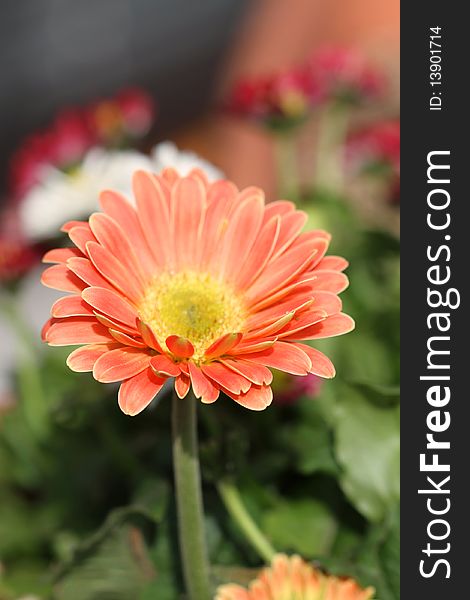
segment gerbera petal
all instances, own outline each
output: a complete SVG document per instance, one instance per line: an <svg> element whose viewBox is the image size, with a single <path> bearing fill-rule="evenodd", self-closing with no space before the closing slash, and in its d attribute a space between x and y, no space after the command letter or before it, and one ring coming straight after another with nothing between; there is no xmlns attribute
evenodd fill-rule
<svg viewBox="0 0 470 600"><path fill-rule="evenodd" d="M209 347L205 352L205 357L208 359L215 358L224 354L228 352L238 345L244 335L241 333L228 333L221 337L212 344Z"/></svg>
<svg viewBox="0 0 470 600"><path fill-rule="evenodd" d="M79 226L83 226L83 225L87 226L88 224L86 221L72 220L65 222L64 224L60 229L61 232L67 233L74 227Z"/></svg>
<svg viewBox="0 0 470 600"><path fill-rule="evenodd" d="M247 304L253 306L258 301L272 294L279 288L285 286L300 273L304 271L312 261L313 253L310 244L306 243L292 250L287 252L275 262L271 262L265 269L262 274L247 291L245 298Z"/></svg>
<svg viewBox="0 0 470 600"><path fill-rule="evenodd" d="M66 263L68 259L75 257L83 257L83 254L78 248L69 247L65 248L59 248L50 250L46 253L42 259L42 263L57 263L59 264Z"/></svg>
<svg viewBox="0 0 470 600"><path fill-rule="evenodd" d="M96 242L96 239L91 230L90 226L86 223L72 228L67 232L71 240L80 250L84 255L88 255L87 254L86 244L91 241Z"/></svg>
<svg viewBox="0 0 470 600"><path fill-rule="evenodd" d="M197 254L203 226L205 213L205 191L200 182L192 178L186 177L177 181L172 190L170 216L171 233L175 244L175 266L179 269L193 266Z"/></svg>
<svg viewBox="0 0 470 600"><path fill-rule="evenodd" d="M238 273L243 267L247 257L255 241L261 226L264 212L264 195L259 189L255 188L239 198L244 198L237 207L232 216L223 237L222 247L220 255L219 270L219 277L231 280L236 280ZM239 236L241 231L243 231L243 236Z"/></svg>
<svg viewBox="0 0 470 600"><path fill-rule="evenodd" d="M278 257L290 246L300 233L308 218L305 212L299 211L294 212L290 212L281 218L280 229L279 235L270 261L274 261Z"/></svg>
<svg viewBox="0 0 470 600"><path fill-rule="evenodd" d="M138 302L143 294L143 290L141 282L134 273L125 268L114 256L111 252L97 243L90 241L87 245L87 250L93 264L102 276L117 289L134 302Z"/></svg>
<svg viewBox="0 0 470 600"><path fill-rule="evenodd" d="M150 362L150 366L157 375L163 377L175 377L179 375L181 371L178 365L171 360L168 356L161 354L152 357Z"/></svg>
<svg viewBox="0 0 470 600"><path fill-rule="evenodd" d="M265 221L267 221L274 216L282 216L295 211L295 205L293 202L285 200L278 200L269 203L265 209Z"/></svg>
<svg viewBox="0 0 470 600"><path fill-rule="evenodd" d="M174 382L175 390L177 395L180 399L184 399L189 391L191 382L190 377L182 373L175 378L175 384Z"/></svg>
<svg viewBox="0 0 470 600"><path fill-rule="evenodd" d="M320 322L315 324L308 328L303 330L287 339L298 340L319 339L341 335L349 332L353 330L355 326L354 320L349 316L343 313L338 313L340 314L333 315Z"/></svg>
<svg viewBox="0 0 470 600"><path fill-rule="evenodd" d="M136 198L138 217L147 242L158 265L163 266L166 264L171 265L173 253L173 242L171 237L170 222L169 204L165 189L158 179L143 171L139 171L134 175L133 182L133 187Z"/></svg>
<svg viewBox="0 0 470 600"><path fill-rule="evenodd" d="M131 336L137 336L139 332L138 332L136 328L125 325L106 316L101 314L94 310L94 314L97 320L107 328L116 330L127 334Z"/></svg>
<svg viewBox="0 0 470 600"><path fill-rule="evenodd" d="M108 352L100 357L96 362L93 369L93 375L96 380L104 383L108 383L120 381L133 377L148 367L150 362L150 354L139 349L127 347L122 347Z"/></svg>
<svg viewBox="0 0 470 600"><path fill-rule="evenodd" d="M68 268L88 286L81 286L85 287L89 286L105 288L115 290L114 286L102 276L100 274L89 259L80 257L78 258L72 258L68 260L67 265Z"/></svg>
<svg viewBox="0 0 470 600"><path fill-rule="evenodd" d="M46 286L60 291L76 293L80 293L85 286L82 281L63 264L58 264L47 268L42 274L41 279L41 283Z"/></svg>
<svg viewBox="0 0 470 600"><path fill-rule="evenodd" d="M143 340L149 347L154 349L158 351L159 353L163 353L163 350L156 337L150 327L138 318L137 323L137 327L141 335Z"/></svg>
<svg viewBox="0 0 470 600"><path fill-rule="evenodd" d="M207 404L215 402L219 396L219 391L213 384L204 374L198 366L191 362L188 365L193 390L196 397L201 399L202 402Z"/></svg>
<svg viewBox="0 0 470 600"><path fill-rule="evenodd" d="M108 289L97 287L89 287L82 291L82 298L90 305L101 313L108 316L113 319L123 323L135 329L138 316L134 307L117 293Z"/></svg>
<svg viewBox="0 0 470 600"><path fill-rule="evenodd" d="M115 339L123 345L132 347L137 348L147 348L146 344L140 340L137 339L132 336L122 332L122 331L110 328L109 332L112 336Z"/></svg>
<svg viewBox="0 0 470 600"><path fill-rule="evenodd" d="M313 288L316 289L332 292L337 294L342 292L348 287L349 283L348 277L343 273L336 271L328 271L315 269L314 274L315 278L313 282Z"/></svg>
<svg viewBox="0 0 470 600"><path fill-rule="evenodd" d="M219 362L215 362L208 365L202 365L201 368L202 372L210 379L224 388L235 394L247 392L252 384L242 375L236 373L221 363Z"/></svg>
<svg viewBox="0 0 470 600"><path fill-rule="evenodd" d="M226 358L221 360L222 364L223 364L232 370L241 375L256 385L271 384L273 377L272 373L268 368L263 365L237 358L232 359Z"/></svg>
<svg viewBox="0 0 470 600"><path fill-rule="evenodd" d="M68 357L66 363L71 370L77 372L91 372L95 363L101 356L109 351L118 347L118 343L106 343L104 344L91 344L77 348Z"/></svg>
<svg viewBox="0 0 470 600"><path fill-rule="evenodd" d="M145 285L145 277L138 259L129 240L121 227L108 215L101 213L95 213L91 215L89 220L91 229L99 243L110 252L116 259L122 265Z"/></svg>
<svg viewBox="0 0 470 600"><path fill-rule="evenodd" d="M336 374L334 366L330 359L321 352L320 351L305 344L295 343L294 345L299 348L307 354L312 362L312 366L310 372L320 377L327 378L333 378Z"/></svg>
<svg viewBox="0 0 470 600"><path fill-rule="evenodd" d="M166 346L170 352L179 358L187 359L192 357L194 353L194 348L190 341L185 338L175 335L173 335L168 337L165 341Z"/></svg>
<svg viewBox="0 0 470 600"><path fill-rule="evenodd" d="M130 416L135 416L148 406L163 387L165 380L156 376L151 369L147 369L122 383L119 390L118 398L119 406L124 413Z"/></svg>
<svg viewBox="0 0 470 600"><path fill-rule="evenodd" d="M349 265L348 260L338 256L330 255L324 257L317 267L319 269L325 270L340 271L344 271Z"/></svg>
<svg viewBox="0 0 470 600"><path fill-rule="evenodd" d="M100 195L100 203L105 213L111 217L122 229L128 238L132 243L133 248L140 261L146 274L150 274L155 271L156 263L144 235L137 213L133 206L129 203L125 197L118 193L110 190L105 190Z"/></svg>
<svg viewBox="0 0 470 600"><path fill-rule="evenodd" d="M340 298L334 293L326 291L320 290L322 291L314 291L313 296L313 304L312 308L315 310L317 309L321 309L325 311L327 315L332 315L341 312L342 306L342 302Z"/></svg>
<svg viewBox="0 0 470 600"><path fill-rule="evenodd" d="M95 343L110 342L114 341L107 328L102 325L93 318L70 317L72 318L62 319L53 322L50 326L45 336L45 341L52 346L60 346L90 344Z"/></svg>
<svg viewBox="0 0 470 600"><path fill-rule="evenodd" d="M60 298L51 306L51 317L60 318L76 316L93 316L93 309L79 296L74 295Z"/></svg>
<svg viewBox="0 0 470 600"><path fill-rule="evenodd" d="M299 348L289 343L277 341L271 348L252 354L248 354L243 357L247 361L261 364L265 366L278 369L294 375L305 375L309 373L312 366L311 361L307 354Z"/></svg>
<svg viewBox="0 0 470 600"><path fill-rule="evenodd" d="M274 217L264 224L252 248L250 260L245 263L244 268L240 271L238 276L234 282L239 289L244 289L250 285L263 270L267 264L271 256L276 245L280 229L280 217Z"/></svg>
<svg viewBox="0 0 470 600"><path fill-rule="evenodd" d="M271 387L267 385L255 386L257 385L252 385L248 392L237 395L230 392L230 390L225 391L226 394L237 403L251 410L258 411L264 410L266 408L272 403L273 395Z"/></svg>

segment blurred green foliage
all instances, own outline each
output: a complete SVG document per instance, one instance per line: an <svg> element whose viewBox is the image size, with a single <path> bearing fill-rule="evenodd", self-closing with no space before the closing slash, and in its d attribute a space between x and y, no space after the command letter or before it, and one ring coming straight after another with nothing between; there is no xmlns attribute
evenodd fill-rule
<svg viewBox="0 0 470 600"><path fill-rule="evenodd" d="M399 326L398 240L386 231L365 229L345 200L323 194L302 199L314 228L322 227L334 233L330 252L348 257L351 286L343 295L345 311L355 317L357 329L347 336L320 341L317 346L334 359L338 376L324 383L318 398L303 397L287 407L276 402L263 413L249 412L224 397L213 405L199 406L200 440L208 544L216 582L229 579L246 582L261 565L260 559L230 519L213 484L227 476L235 482L252 516L278 551L297 552L334 573L356 576L364 585L375 585L379 600L399 599L398 485L399 479ZM43 394L20 396L17 405L0 415L0 600L10 600L25 594L61 600L173 600L182 597L172 486L169 398L165 393L142 414L130 419L118 410L116 386L97 384L89 374L74 374L65 367L65 351L44 348L28 368L35 369ZM40 415L41 427L32 426L30 415ZM21 384L21 368L16 375Z"/></svg>

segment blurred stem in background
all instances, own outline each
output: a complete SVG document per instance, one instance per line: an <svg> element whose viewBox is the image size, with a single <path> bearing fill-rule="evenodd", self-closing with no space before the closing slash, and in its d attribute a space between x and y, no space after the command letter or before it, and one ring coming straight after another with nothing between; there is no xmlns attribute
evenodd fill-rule
<svg viewBox="0 0 470 600"><path fill-rule="evenodd" d="M174 471L178 520L179 543L186 589L190 600L210 600L211 596L210 591L208 558L204 530L204 521L197 435L197 401L191 389L183 400L173 392L172 419Z"/></svg>
<svg viewBox="0 0 470 600"><path fill-rule="evenodd" d="M21 356L17 370L17 376L21 405L27 424L37 441L41 441L47 437L49 425L48 410L42 382L36 349L36 342L35 338L24 321L18 306L18 300L12 295L6 291L2 291L0 298L0 309L6 316L19 342Z"/></svg>
<svg viewBox="0 0 470 600"><path fill-rule="evenodd" d="M318 115L318 125L312 189L343 195L344 190L344 149L351 117L350 110L346 106L334 103L325 107Z"/></svg>
<svg viewBox="0 0 470 600"><path fill-rule="evenodd" d="M240 494L238 490L233 483L226 480L221 480L217 485L220 496L227 510L258 554L265 562L269 564L275 554L275 550L247 511Z"/></svg>
<svg viewBox="0 0 470 600"><path fill-rule="evenodd" d="M289 198L296 199L298 195L299 180L298 175L298 167L296 153L296 136L289 132L274 133L274 139L277 153L276 158L276 163L278 182L279 198Z"/></svg>

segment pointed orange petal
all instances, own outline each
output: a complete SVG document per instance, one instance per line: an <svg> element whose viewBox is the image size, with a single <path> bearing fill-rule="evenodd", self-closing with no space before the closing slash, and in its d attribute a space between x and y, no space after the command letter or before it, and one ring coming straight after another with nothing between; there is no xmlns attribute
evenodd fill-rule
<svg viewBox="0 0 470 600"><path fill-rule="evenodd" d="M147 369L122 383L119 390L118 397L119 406L124 413L130 416L135 416L148 406L163 387L165 380L156 376L150 369Z"/></svg>
<svg viewBox="0 0 470 600"><path fill-rule="evenodd" d="M85 286L82 281L63 264L58 264L47 268L42 274L41 278L41 282L44 286L66 292L80 293Z"/></svg>
<svg viewBox="0 0 470 600"><path fill-rule="evenodd" d="M288 251L277 260L269 264L251 287L247 291L245 299L249 306L253 306L258 302L271 295L279 289L283 289L289 283L297 276L308 268L312 261L315 252L312 248L311 243L307 242Z"/></svg>
<svg viewBox="0 0 470 600"><path fill-rule="evenodd" d="M93 316L93 312L90 306L79 296L73 295L75 296L69 296L58 299L51 307L51 316L57 318L61 318L75 316Z"/></svg>
<svg viewBox="0 0 470 600"><path fill-rule="evenodd" d="M138 318L137 323L137 327L144 341L149 347L154 349L158 351L159 353L163 354L164 352L156 337L150 327Z"/></svg>
<svg viewBox="0 0 470 600"><path fill-rule="evenodd" d="M219 385L235 394L243 393L249 390L251 382L242 375L236 373L221 363L215 362L208 365L202 365L201 369L204 375L205 375Z"/></svg>
<svg viewBox="0 0 470 600"><path fill-rule="evenodd" d="M171 234L173 239L176 254L174 258L176 268L181 269L193 266L198 249L203 227L205 211L205 189L197 179L185 177L178 180L173 187L171 197L170 218Z"/></svg>
<svg viewBox="0 0 470 600"><path fill-rule="evenodd" d="M194 348L190 341L185 338L175 335L173 335L168 337L165 341L167 347L170 352L174 355L179 358L191 358L194 353Z"/></svg>
<svg viewBox="0 0 470 600"><path fill-rule="evenodd" d="M190 387L190 379L186 374L181 373L177 378L176 376L174 385L177 396L181 399L185 398L185 397L189 391Z"/></svg>
<svg viewBox="0 0 470 600"><path fill-rule="evenodd" d="M235 359L225 359L221 360L222 364L223 364L244 377L256 385L271 384L273 377L272 373L268 368L263 365L249 362L238 358Z"/></svg>
<svg viewBox="0 0 470 600"><path fill-rule="evenodd" d="M146 274L151 275L155 270L157 265L147 242L136 211L126 198L117 192L109 190L105 190L100 195L100 204L106 214L110 216L122 229L132 244L132 246Z"/></svg>
<svg viewBox="0 0 470 600"><path fill-rule="evenodd" d="M322 260L317 266L318 269L327 270L337 271L339 272L345 270L349 265L347 260L339 256L329 255L330 256L325 256Z"/></svg>
<svg viewBox="0 0 470 600"><path fill-rule="evenodd" d="M95 318L77 317L71 317L63 320L54 320L48 329L45 337L48 344L52 346L56 346L79 345L93 343L112 342L114 341L108 330L99 323Z"/></svg>
<svg viewBox="0 0 470 600"><path fill-rule="evenodd" d="M68 234L71 240L80 250L84 255L87 255L86 244L91 241L96 242L96 239L92 232L88 223L74 227L69 230Z"/></svg>
<svg viewBox="0 0 470 600"><path fill-rule="evenodd" d="M130 337L138 336L138 332L139 333L135 327L134 328L127 326L104 315L102 315L96 311L93 312L98 322L105 326L107 328L119 331L126 334L132 336Z"/></svg>
<svg viewBox="0 0 470 600"><path fill-rule="evenodd" d="M148 245L152 253L157 264L160 266L170 265L173 253L173 241L171 237L170 226L169 200L167 197L165 188L159 180L159 179L143 171L137 171L134 176L133 181L133 187L136 200L138 217Z"/></svg>
<svg viewBox="0 0 470 600"><path fill-rule="evenodd" d="M93 375L96 380L104 383L108 383L120 381L127 379L136 375L148 367L150 360L150 355L146 352L139 349L127 347L122 347L110 351L99 358L96 362L93 369Z"/></svg>
<svg viewBox="0 0 470 600"><path fill-rule="evenodd" d="M136 321L138 317L137 313L134 307L117 293L105 288L95 287L89 287L82 291L82 298L91 306L100 312L114 320L121 322L133 328L136 328Z"/></svg>
<svg viewBox="0 0 470 600"><path fill-rule="evenodd" d="M75 349L68 357L66 363L71 370L77 372L91 372L97 359L107 352L118 347L118 344L109 343L105 344L91 344Z"/></svg>
<svg viewBox="0 0 470 600"><path fill-rule="evenodd" d="M85 221L71 220L65 223L60 229L61 232L68 233L73 227L80 226L86 226L89 224Z"/></svg>
<svg viewBox="0 0 470 600"><path fill-rule="evenodd" d="M280 229L280 217L274 217L266 223L262 227L253 246L250 258L243 266L238 275L235 282L239 289L244 289L250 286L266 266L270 259L276 245Z"/></svg>
<svg viewBox="0 0 470 600"><path fill-rule="evenodd" d="M329 291L335 293L340 293L348 287L349 283L348 277L344 274L336 271L328 271L315 269L312 274L316 277L313 281L313 288L325 291Z"/></svg>
<svg viewBox="0 0 470 600"><path fill-rule="evenodd" d="M143 295L143 288L140 280L136 277L132 271L122 265L109 250L94 242L87 243L87 250L93 264L102 276L123 294L132 301L137 303Z"/></svg>
<svg viewBox="0 0 470 600"><path fill-rule="evenodd" d="M283 253L293 242L300 233L308 218L305 212L299 211L293 211L281 217L280 230L278 238L270 260L273 261Z"/></svg>
<svg viewBox="0 0 470 600"><path fill-rule="evenodd" d="M85 287L91 286L95 287L100 287L115 290L116 288L102 276L100 274L88 258L80 258L72 258L67 261L67 267L88 286L82 286Z"/></svg>
<svg viewBox="0 0 470 600"><path fill-rule="evenodd" d="M297 334L296 334L290 339L297 340L320 339L341 335L349 332L353 330L355 326L354 320L350 316L343 313L339 313L328 317L323 321L313 325L307 329L304 329Z"/></svg>
<svg viewBox="0 0 470 600"><path fill-rule="evenodd" d="M320 377L327 378L333 378L336 372L333 364L330 359L321 352L320 351L305 344L296 343L294 345L304 351L309 357L312 363L312 367L310 372Z"/></svg>
<svg viewBox="0 0 470 600"><path fill-rule="evenodd" d="M205 357L209 359L218 357L228 352L241 342L243 335L242 333L228 333L221 337L212 344L205 352Z"/></svg>
<svg viewBox="0 0 470 600"><path fill-rule="evenodd" d="M215 402L219 396L219 391L213 384L194 363L190 362L188 364L191 381L193 390L196 397L201 399L202 402L207 404Z"/></svg>
<svg viewBox="0 0 470 600"><path fill-rule="evenodd" d="M75 257L83 257L83 254L78 248L69 247L65 248L59 248L50 250L43 256L42 261L44 263L66 263L68 259Z"/></svg>
<svg viewBox="0 0 470 600"><path fill-rule="evenodd" d="M102 247L106 248L116 259L120 263L138 279L140 283L145 284L145 274L143 273L141 265L135 253L132 245L124 231L111 217L103 213L95 213L91 215L89 220L91 229L96 238Z"/></svg>
<svg viewBox="0 0 470 600"><path fill-rule="evenodd" d="M109 328L109 332L112 336L115 339L123 345L128 346L135 348L148 348L146 344L140 340L137 339L121 331L115 329Z"/></svg>
<svg viewBox="0 0 470 600"><path fill-rule="evenodd" d="M264 211L264 194L259 190L255 189L250 195L246 195L245 199L239 204L231 217L226 231L222 238L222 245L219 266L219 275L223 278L233 281L237 279L238 272L244 268L246 260L255 242L261 227ZM239 202L242 195L241 193L238 199ZM243 235L239 234L243 231Z"/></svg>
<svg viewBox="0 0 470 600"><path fill-rule="evenodd" d="M258 411L264 410L268 406L271 404L273 396L271 387L266 385L258 386L252 385L248 392L237 395L233 394L229 391L224 392L232 399L239 404L251 410Z"/></svg>
<svg viewBox="0 0 470 600"><path fill-rule="evenodd" d="M258 363L268 367L274 368L295 375L305 375L309 373L312 366L310 359L306 353L292 344L278 341L270 348L256 353L245 355L243 358L248 361Z"/></svg>
<svg viewBox="0 0 470 600"><path fill-rule="evenodd" d="M179 375L181 371L178 365L173 362L168 356L162 354L152 357L150 362L150 366L155 373L159 376L164 377L175 377Z"/></svg>

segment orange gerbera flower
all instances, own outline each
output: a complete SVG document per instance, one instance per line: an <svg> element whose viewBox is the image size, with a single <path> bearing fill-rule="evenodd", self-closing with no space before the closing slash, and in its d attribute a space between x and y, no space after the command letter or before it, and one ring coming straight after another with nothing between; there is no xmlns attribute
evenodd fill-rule
<svg viewBox="0 0 470 600"><path fill-rule="evenodd" d="M258 578L253 581L247 589L235 584L224 585L219 588L215 600L369 600L373 597L374 589L370 587L366 589L361 588L355 580L348 578L339 578L325 575L296 555L289 557L283 554L277 554L273 559L271 567L264 569Z"/></svg>
<svg viewBox="0 0 470 600"><path fill-rule="evenodd" d="M43 329L43 339L52 346L85 345L70 354L67 363L73 371L92 371L95 379L103 383L122 381L119 392L119 405L124 412L133 416L143 410L159 392L167 378L174 377L177 395L183 399L191 386L203 403L214 403L221 391L248 409L262 410L272 402L270 367L300 376L311 372L323 377L334 377L334 368L328 357L300 341L335 336L353 329L353 319L341 313L341 302L337 296L349 283L342 271L348 264L343 258L325 255L331 237L323 231L300 233L307 217L286 200L265 205L263 191L253 187L239 191L230 181L221 180L211 184L198 169L183 178L170 168L157 175L138 171L133 178L136 208L116 192L104 191L99 198L103 212L93 214L87 222L69 222L63 227L76 247L52 250L46 254L43 261L58 263L44 271L42 281L46 286L73 293L52 305L51 318Z"/></svg>

